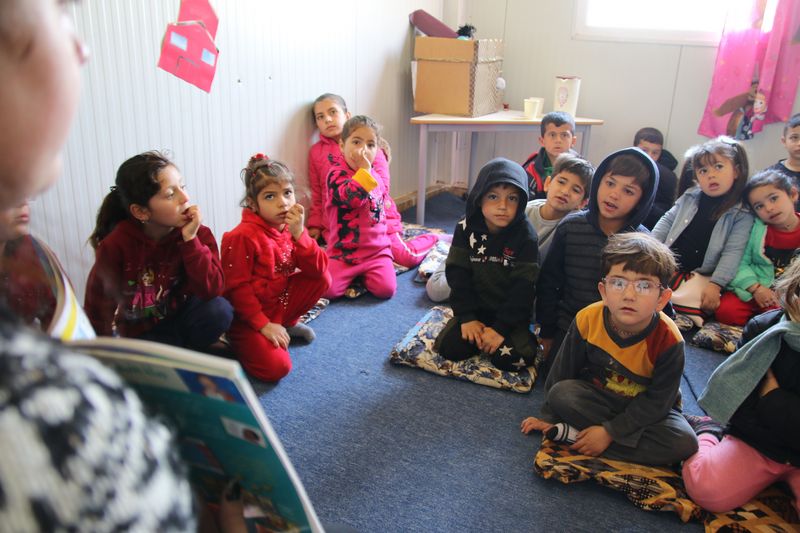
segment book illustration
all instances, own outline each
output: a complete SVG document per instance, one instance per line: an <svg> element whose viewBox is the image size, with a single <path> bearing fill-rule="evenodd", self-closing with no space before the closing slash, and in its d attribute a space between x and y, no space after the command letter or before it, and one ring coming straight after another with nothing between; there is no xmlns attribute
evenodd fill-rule
<svg viewBox="0 0 800 533"><path fill-rule="evenodd" d="M166 421L176 433L181 456L189 468L189 477L194 489L212 510L217 504L224 488L231 479L237 479L241 484L247 519L262 531L322 531L314 510L292 465L238 362L165 345L135 339L100 337L96 339L71 343L72 347L95 357L114 369L135 390L151 413Z"/></svg>

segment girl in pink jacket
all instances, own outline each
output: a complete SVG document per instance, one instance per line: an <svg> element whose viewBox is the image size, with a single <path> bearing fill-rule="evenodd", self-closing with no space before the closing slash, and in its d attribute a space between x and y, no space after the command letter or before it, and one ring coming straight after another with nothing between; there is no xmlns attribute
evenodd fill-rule
<svg viewBox="0 0 800 533"><path fill-rule="evenodd" d="M313 330L297 320L313 306L331 284L327 270L328 258L304 228L304 209L295 199L293 176L286 166L261 154L255 154L242 172L246 193L244 200L241 223L222 237L222 262L226 280L225 295L233 305L235 316L227 335L243 367L253 376L266 381L277 381L289 373L292 365L288 350L290 337L301 337L309 342L315 338Z"/></svg>
<svg viewBox="0 0 800 533"><path fill-rule="evenodd" d="M311 193L311 203L307 223L309 234L316 239L320 236L329 241L327 222L324 212L327 189L326 178L335 160L342 157L341 138L344 124L350 117L345 101L340 95L325 93L317 98L314 102L312 111L315 123L320 133L320 140L311 147L309 154L308 170ZM388 144L382 142L381 149L377 150L371 166L373 176L382 181L385 194L384 203L387 231L391 244L392 257L395 262L410 269L420 263L427 253L436 243L438 239L434 234L424 234L407 241L402 240L403 229L400 215L390 193L390 177L388 155Z"/></svg>

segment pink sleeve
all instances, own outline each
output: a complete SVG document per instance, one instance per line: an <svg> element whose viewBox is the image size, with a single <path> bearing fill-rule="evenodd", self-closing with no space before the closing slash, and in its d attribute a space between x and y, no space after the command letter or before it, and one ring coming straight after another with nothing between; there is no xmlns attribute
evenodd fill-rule
<svg viewBox="0 0 800 533"><path fill-rule="evenodd" d="M308 216L306 222L306 226L310 228L324 228L324 205L325 201L326 185L324 181L326 176L320 172L316 154L317 145L313 145L309 152L308 167L308 177L311 196L311 202Z"/></svg>

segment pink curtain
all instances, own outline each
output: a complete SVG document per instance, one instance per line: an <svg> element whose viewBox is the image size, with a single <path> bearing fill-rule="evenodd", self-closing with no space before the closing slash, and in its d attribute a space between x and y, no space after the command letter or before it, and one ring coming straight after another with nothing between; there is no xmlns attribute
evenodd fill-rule
<svg viewBox="0 0 800 533"><path fill-rule="evenodd" d="M732 2L718 50L711 87L698 133L710 137L726 134L739 139L749 139L762 130L765 124L786 121L791 113L800 76L800 45L795 38L800 30L800 3L796 0L779 0L774 6L774 15L766 11L767 0L754 0L750 2ZM746 21L745 27L740 23Z"/></svg>

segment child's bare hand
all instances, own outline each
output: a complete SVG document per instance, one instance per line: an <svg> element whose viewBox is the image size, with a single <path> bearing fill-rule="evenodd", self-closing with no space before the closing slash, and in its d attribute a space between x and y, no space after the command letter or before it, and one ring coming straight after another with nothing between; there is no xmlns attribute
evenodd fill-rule
<svg viewBox="0 0 800 533"><path fill-rule="evenodd" d="M710 315L716 311L720 304L720 298L721 288L717 284L709 282L705 288L701 296L701 309L705 312Z"/></svg>
<svg viewBox="0 0 800 533"><path fill-rule="evenodd" d="M302 234L304 227L304 209L302 205L296 202L288 211L285 219L290 233L295 240L299 239Z"/></svg>
<svg viewBox="0 0 800 533"><path fill-rule="evenodd" d="M533 431L539 431L544 432L551 428L553 425L535 417L528 417L522 421L521 426L521 431L527 435Z"/></svg>
<svg viewBox="0 0 800 533"><path fill-rule="evenodd" d="M288 347L290 341L290 337L287 331L281 324L273 323L268 323L259 331L276 347L280 347L284 349Z"/></svg>
<svg viewBox="0 0 800 533"><path fill-rule="evenodd" d="M770 367L762 380L760 387L759 394L762 397L775 389L779 388L779 384L772 371Z"/></svg>
<svg viewBox="0 0 800 533"><path fill-rule="evenodd" d="M482 333L480 343L478 346L482 351L488 354L492 354L499 349L504 340L504 336L500 335L497 331L490 327L485 327Z"/></svg>
<svg viewBox="0 0 800 533"><path fill-rule="evenodd" d="M313 227L309 227L308 229L309 235L311 238L316 239L321 235L321 229L319 228Z"/></svg>
<svg viewBox="0 0 800 533"><path fill-rule="evenodd" d="M542 347L542 357L546 359L549 357L553 344L553 338L541 338L540 336L539 341Z"/></svg>
<svg viewBox="0 0 800 533"><path fill-rule="evenodd" d="M227 485L221 499L218 513L219 529L221 533L245 533L248 531L246 522L244 518L244 507L241 492L241 487L237 479Z"/></svg>
<svg viewBox="0 0 800 533"><path fill-rule="evenodd" d="M359 168L362 168L368 171L371 169L372 163L373 161L369 159L369 157L366 148L361 148L357 153L356 158Z"/></svg>
<svg viewBox="0 0 800 533"><path fill-rule="evenodd" d="M597 425L586 428L578 433L578 437L575 443L570 446L570 449L584 455L595 457L601 455L614 440L602 425Z"/></svg>
<svg viewBox="0 0 800 533"><path fill-rule="evenodd" d="M485 327L483 323L477 320L474 320L461 324L461 333L462 339L466 340L480 348L481 335Z"/></svg>
<svg viewBox="0 0 800 533"><path fill-rule="evenodd" d="M779 305L779 301L777 296L773 290L768 287L763 286L759 286L753 294L755 300L759 307L764 308L771 307Z"/></svg>
<svg viewBox="0 0 800 533"><path fill-rule="evenodd" d="M182 237L186 243L196 237L198 231L202 221L202 216L198 205L192 205L185 211L183 213L185 224L181 227Z"/></svg>

